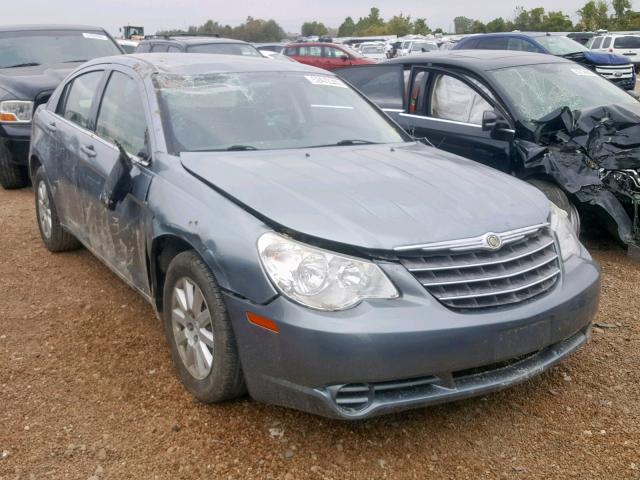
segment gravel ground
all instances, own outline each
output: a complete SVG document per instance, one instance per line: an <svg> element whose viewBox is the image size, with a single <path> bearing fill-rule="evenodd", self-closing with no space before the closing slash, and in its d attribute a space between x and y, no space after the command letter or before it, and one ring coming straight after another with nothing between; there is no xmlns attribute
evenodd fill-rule
<svg viewBox="0 0 640 480"><path fill-rule="evenodd" d="M225 478L340 479L351 478L518 479L523 478L640 479L640 385L639 354L640 266L629 263L621 249L607 244L589 244L604 271L602 304L592 342L561 365L535 379L510 390L481 398L355 423L343 423L257 403L248 398L222 405L206 406L196 403L176 379L160 326L149 305L85 250L53 256L42 247L35 222L32 191L0 191L0 478L161 479Z"/></svg>

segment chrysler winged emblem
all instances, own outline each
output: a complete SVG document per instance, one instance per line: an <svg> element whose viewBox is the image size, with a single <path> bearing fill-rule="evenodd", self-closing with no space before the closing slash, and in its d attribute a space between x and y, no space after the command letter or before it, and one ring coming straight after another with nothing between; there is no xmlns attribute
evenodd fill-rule
<svg viewBox="0 0 640 480"><path fill-rule="evenodd" d="M497 235L493 233L489 233L485 235L485 243L487 248L493 250L497 250L502 247L502 242L501 238Z"/></svg>

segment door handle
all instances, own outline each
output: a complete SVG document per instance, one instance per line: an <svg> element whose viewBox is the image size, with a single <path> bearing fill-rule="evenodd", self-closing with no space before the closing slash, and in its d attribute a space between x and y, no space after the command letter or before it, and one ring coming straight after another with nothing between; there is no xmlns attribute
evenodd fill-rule
<svg viewBox="0 0 640 480"><path fill-rule="evenodd" d="M46 128L51 132L56 132L57 130L57 128L55 122L54 123L53 121L47 124L46 123Z"/></svg>
<svg viewBox="0 0 640 480"><path fill-rule="evenodd" d="M80 147L80 149L83 153L89 157L94 157L96 156L96 152L93 145L84 145Z"/></svg>

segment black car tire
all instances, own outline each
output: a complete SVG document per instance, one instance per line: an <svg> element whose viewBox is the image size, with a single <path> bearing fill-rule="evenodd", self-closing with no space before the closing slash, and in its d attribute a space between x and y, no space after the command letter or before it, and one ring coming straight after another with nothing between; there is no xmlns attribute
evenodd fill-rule
<svg viewBox="0 0 640 480"><path fill-rule="evenodd" d="M36 218L41 237L44 244L47 249L52 252L62 252L76 249L80 247L79 241L60 224L56 208L51 193L50 185L47 178L43 167L39 167L33 180L34 182ZM44 203L40 201L43 194L47 195L47 201L51 225L49 235L44 231L41 208ZM44 185L44 190L40 187Z"/></svg>
<svg viewBox="0 0 640 480"><path fill-rule="evenodd" d="M28 185L29 181L27 168L13 163L11 161L11 154L4 145L0 145L0 184L3 188L8 190L22 188Z"/></svg>
<svg viewBox="0 0 640 480"><path fill-rule="evenodd" d="M537 179L529 179L527 182L534 186L544 193L546 197L558 207L566 212L573 227L577 235L579 235L581 227L580 217L576 207L569 199L563 190L556 185L548 181Z"/></svg>
<svg viewBox="0 0 640 480"><path fill-rule="evenodd" d="M169 265L164 283L163 300L163 319L166 337L179 378L188 390L199 400L204 403L214 403L234 399L246 393L246 389L235 338L228 314L214 275L198 254L193 251L186 251L175 256ZM194 283L201 291L209 311L213 336L213 357L211 369L205 378L199 379L190 373L179 352L172 320L172 307L174 287L185 278Z"/></svg>

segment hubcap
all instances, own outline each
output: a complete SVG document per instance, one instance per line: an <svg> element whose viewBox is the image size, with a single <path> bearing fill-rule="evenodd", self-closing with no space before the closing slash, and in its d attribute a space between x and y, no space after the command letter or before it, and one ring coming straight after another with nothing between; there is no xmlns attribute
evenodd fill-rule
<svg viewBox="0 0 640 480"><path fill-rule="evenodd" d="M47 239L51 237L52 227L52 216L47 187L44 181L40 181L37 188L38 204L38 218L42 233Z"/></svg>
<svg viewBox="0 0 640 480"><path fill-rule="evenodd" d="M190 279L183 277L176 284L173 289L171 310L172 320L172 329L178 352L183 364L194 378L201 380L208 376L212 368L213 363L214 343L213 327L209 308L199 287Z"/></svg>

